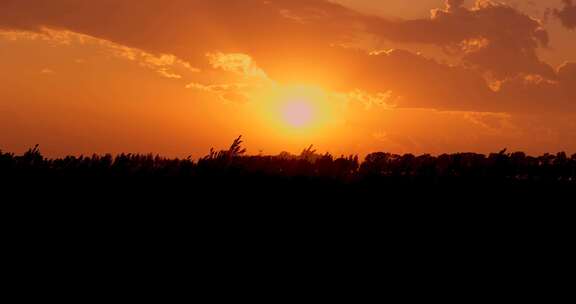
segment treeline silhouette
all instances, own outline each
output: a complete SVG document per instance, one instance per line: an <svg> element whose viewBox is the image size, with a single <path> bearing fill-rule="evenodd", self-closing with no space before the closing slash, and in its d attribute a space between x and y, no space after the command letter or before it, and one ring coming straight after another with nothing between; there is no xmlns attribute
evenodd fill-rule
<svg viewBox="0 0 576 304"><path fill-rule="evenodd" d="M398 248L409 248L424 238L424 246L410 252L421 252L425 246L438 245L438 236L454 235L453 246L488 232L492 240L506 245L519 238L518 231L522 231L532 242L535 236L548 240L573 230L573 199L576 188L576 155L568 156L564 153L529 156L521 152L509 153L505 150L487 155L468 153L438 155L399 155L381 152L369 154L362 161L356 155L339 157L319 153L310 145L297 156L286 152L273 156L247 155L239 136L226 150L211 150L209 154L199 159L174 159L151 155L136 154L73 156L52 159L44 157L37 146L21 155L0 152L0 206L9 209L5 213L17 231L26 231L26 235L35 235L49 229L49 240L54 235L70 235L75 240L84 239L88 235L99 235L104 231L109 239L122 244L139 234L146 243L150 236L180 244L193 244L199 235L218 243L230 236L243 241L247 236L262 235L261 245L296 233L298 239L310 244L319 244L328 238L338 243L343 237L350 241L393 248L389 240L398 240Z"/></svg>
<svg viewBox="0 0 576 304"><path fill-rule="evenodd" d="M487 155L472 153L444 154L439 156L406 154L402 155L380 152L368 154L362 162L356 155L335 157L329 153L320 154L311 146L303 150L299 156L284 152L275 156L250 156L242 146L242 140L239 136L227 150L216 151L212 149L208 155L197 160L191 158L181 159L173 159L147 154L98 155L49 159L42 156L37 145L22 155L0 152L0 176L7 179L78 178L123 178L143 179L156 178L230 181L235 179L240 182L252 179L292 181L328 181L342 184L383 183L425 183L429 184L476 183L520 184L556 184L571 185L576 184L576 154L569 156L563 152L556 154L546 154L536 157L520 152L509 153L505 150Z"/></svg>

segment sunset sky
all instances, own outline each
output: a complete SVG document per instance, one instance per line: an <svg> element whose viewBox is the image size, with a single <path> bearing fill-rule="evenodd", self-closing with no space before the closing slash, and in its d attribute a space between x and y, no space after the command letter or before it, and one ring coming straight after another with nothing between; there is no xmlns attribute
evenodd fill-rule
<svg viewBox="0 0 576 304"><path fill-rule="evenodd" d="M563 151L576 153L576 1L566 0L446 0L43 0L0 0L0 150L19 153L38 143L47 156L129 152L150 153L181 157L205 155L211 147L224 148L242 134L250 154L276 154L283 151L297 153L312 143L319 151L337 154L364 154L375 151L410 153L494 152L506 148L535 154Z"/></svg>

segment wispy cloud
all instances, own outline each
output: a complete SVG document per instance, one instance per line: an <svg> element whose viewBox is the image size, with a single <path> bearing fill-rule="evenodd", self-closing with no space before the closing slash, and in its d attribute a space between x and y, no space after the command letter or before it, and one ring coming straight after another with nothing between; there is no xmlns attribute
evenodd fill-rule
<svg viewBox="0 0 576 304"><path fill-rule="evenodd" d="M47 28L43 28L37 32L9 30L0 30L0 38L13 41L22 40L40 40L55 45L71 45L73 44L99 46L108 54L115 57L135 62L141 66L155 71L164 78L180 79L184 77L177 72L178 71L189 73L197 73L201 71L194 67L189 63L173 55L167 54L161 54L157 55L135 48L130 47L102 39L97 38L84 34L69 31L55 30ZM75 63L84 63L85 59L75 59ZM43 73L51 73L44 70Z"/></svg>

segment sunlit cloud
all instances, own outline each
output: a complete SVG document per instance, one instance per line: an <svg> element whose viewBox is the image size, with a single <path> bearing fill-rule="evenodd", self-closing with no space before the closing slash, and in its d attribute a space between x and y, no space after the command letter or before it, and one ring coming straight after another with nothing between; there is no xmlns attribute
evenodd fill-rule
<svg viewBox="0 0 576 304"><path fill-rule="evenodd" d="M206 92L211 93L215 95L222 101L226 103L244 103L250 101L253 97L254 92L257 88L249 84L241 83L219 84L206 85L198 83L190 83L186 85L187 89L197 90Z"/></svg>
<svg viewBox="0 0 576 304"><path fill-rule="evenodd" d="M0 30L0 39L12 41L24 40L39 41L44 41L54 46L63 45L63 46L77 44L75 45L98 46L109 55L138 63L141 66L156 71L160 76L167 78L180 79L183 77L175 71L183 71L189 73L197 73L201 71L197 68L193 68L191 64L178 58L174 55L164 54L155 55L139 49L129 47L105 40L89 36L84 34L63 30L55 30L44 28L40 32L18 31L12 31ZM85 59L75 59L75 63L84 63Z"/></svg>
<svg viewBox="0 0 576 304"><path fill-rule="evenodd" d="M223 71L232 72L245 76L266 79L267 77L266 73L256 64L252 57L246 54L236 53L227 53L218 52L214 53L207 53L208 60L211 66L216 69L222 69Z"/></svg>
<svg viewBox="0 0 576 304"><path fill-rule="evenodd" d="M378 107L388 109L393 109L397 107L397 103L401 98L401 96L394 96L393 92L389 91L382 93L370 94L361 90L355 90L343 94L344 98L346 98L346 103L353 103L357 102L363 104L366 110L369 110L373 108Z"/></svg>

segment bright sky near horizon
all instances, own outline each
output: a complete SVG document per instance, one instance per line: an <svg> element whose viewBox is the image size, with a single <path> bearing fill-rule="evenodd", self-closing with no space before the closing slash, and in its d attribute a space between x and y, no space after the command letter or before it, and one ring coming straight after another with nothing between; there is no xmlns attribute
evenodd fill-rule
<svg viewBox="0 0 576 304"><path fill-rule="evenodd" d="M459 0L211 0L0 0L0 150L21 152L38 143L47 155L135 152L201 157L212 147L223 148L242 133L249 153L275 154L285 150L296 153L313 143L318 150L341 154L364 154L375 151L410 153L492 152L505 148L535 153L563 151L576 152L576 1L560 0L469 1Z"/></svg>

